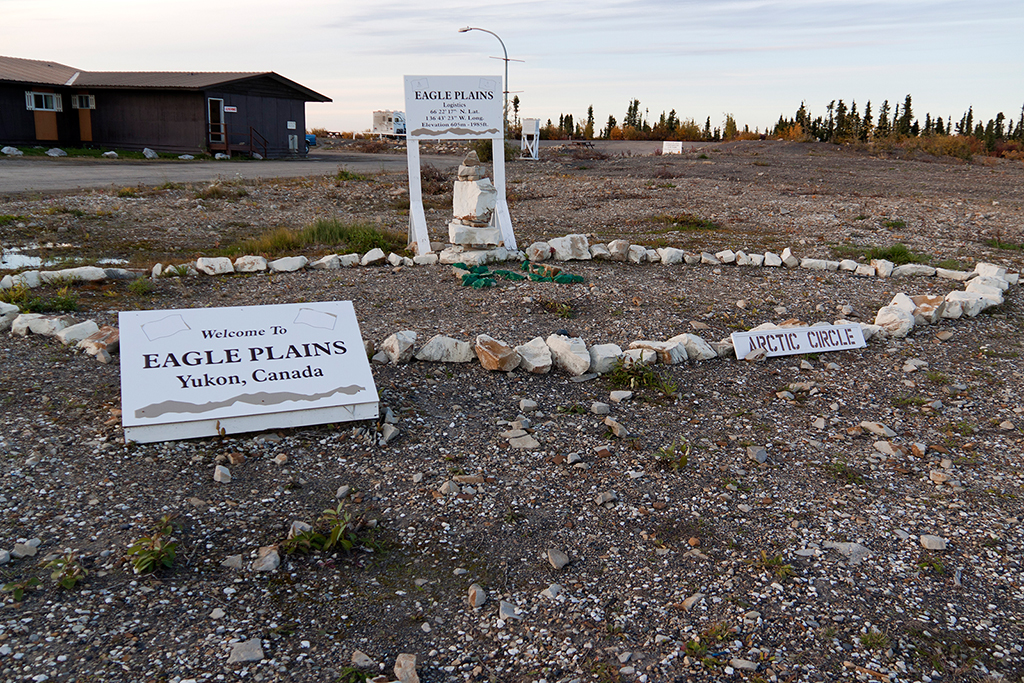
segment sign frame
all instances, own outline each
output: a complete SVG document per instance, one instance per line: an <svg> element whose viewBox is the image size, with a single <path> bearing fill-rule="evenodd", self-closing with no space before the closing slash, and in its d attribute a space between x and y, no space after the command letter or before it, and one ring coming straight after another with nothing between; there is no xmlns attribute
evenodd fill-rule
<svg viewBox="0 0 1024 683"><path fill-rule="evenodd" d="M769 357L849 350L866 347L863 330L859 324L852 325L826 325L791 327L782 327L753 331L732 333L731 338L737 358L743 359L752 351L763 348Z"/></svg>
<svg viewBox="0 0 1024 683"><path fill-rule="evenodd" d="M407 155L410 199L409 232L410 241L417 244L417 254L422 255L432 252L422 199L421 167L419 141L423 139L491 139L493 154L494 184L497 191L497 199L494 214L506 248L516 250L517 246L507 202L504 145L503 85L501 76L406 76L404 78ZM474 111L470 114L447 114L443 115L461 117L456 124L445 121L427 121L426 117L431 108L428 104L441 102L443 111ZM468 122L465 117L479 117ZM495 112L498 117L494 124Z"/></svg>
<svg viewBox="0 0 1024 683"><path fill-rule="evenodd" d="M353 306L351 301L320 302L213 308L124 311L119 313L122 421L125 441L150 442L196 438L378 418L379 399Z"/></svg>

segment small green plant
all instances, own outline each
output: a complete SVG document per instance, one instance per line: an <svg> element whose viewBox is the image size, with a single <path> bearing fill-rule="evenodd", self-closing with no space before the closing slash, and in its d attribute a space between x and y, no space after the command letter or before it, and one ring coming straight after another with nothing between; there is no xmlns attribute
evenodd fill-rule
<svg viewBox="0 0 1024 683"><path fill-rule="evenodd" d="M922 406L928 403L927 399L920 396L904 395L895 398L893 401L894 407Z"/></svg>
<svg viewBox="0 0 1024 683"><path fill-rule="evenodd" d="M923 553L919 558L917 563L919 568L923 571L929 571L939 575L943 575L946 573L944 563L937 557L929 553Z"/></svg>
<svg viewBox="0 0 1024 683"><path fill-rule="evenodd" d="M187 264L179 264L177 265L168 265L163 271L163 277L183 277L188 276L189 268Z"/></svg>
<svg viewBox="0 0 1024 683"><path fill-rule="evenodd" d="M5 226L20 220L23 220L23 217L19 215L0 214L0 226Z"/></svg>
<svg viewBox="0 0 1024 683"><path fill-rule="evenodd" d="M326 542L326 537L314 529L308 530L296 533L280 543L279 547L285 554L308 554L315 551L323 550Z"/></svg>
<svg viewBox="0 0 1024 683"><path fill-rule="evenodd" d="M128 292L134 296L143 296L151 294L154 289L153 283L147 278L142 277L132 281L128 286Z"/></svg>
<svg viewBox="0 0 1024 683"><path fill-rule="evenodd" d="M173 566L177 549L177 542L173 541L172 536L175 527L172 515L163 515L147 536L143 536L129 545L127 552L128 558L136 574L150 573Z"/></svg>
<svg viewBox="0 0 1024 683"><path fill-rule="evenodd" d="M1020 251L1024 251L1024 243L1013 243L1004 241L998 237L985 240L986 245L992 248L1003 250Z"/></svg>
<svg viewBox="0 0 1024 683"><path fill-rule="evenodd" d="M842 482L859 485L864 485L864 477L860 471L850 466L844 460L839 460L825 465L825 470L836 479Z"/></svg>
<svg viewBox="0 0 1024 683"><path fill-rule="evenodd" d="M784 580L795 575L795 571L792 565L785 562L780 554L769 556L766 550L761 550L759 556L749 562L753 567L759 570L775 574L776 578Z"/></svg>
<svg viewBox="0 0 1024 683"><path fill-rule="evenodd" d="M671 231L712 231L717 230L721 227L716 223L690 213L680 213L678 214L658 214L648 217L648 222L663 224Z"/></svg>
<svg viewBox="0 0 1024 683"><path fill-rule="evenodd" d="M359 540L349 513L343 510L343 503L339 503L334 509L328 508L323 511L321 520L327 524L329 528L324 549L326 550L336 546L348 553Z"/></svg>
<svg viewBox="0 0 1024 683"><path fill-rule="evenodd" d="M339 181L367 181L371 178L367 176L349 171L348 170L339 168L334 178Z"/></svg>
<svg viewBox="0 0 1024 683"><path fill-rule="evenodd" d="M688 459L691 453L691 445L683 438L673 441L670 445L662 447L653 454L656 459L664 469L668 469L674 472L677 472L685 468L688 464Z"/></svg>
<svg viewBox="0 0 1024 683"><path fill-rule="evenodd" d="M578 403L574 403L567 406L559 406L556 408L556 412L560 413L582 415L588 412L586 407Z"/></svg>
<svg viewBox="0 0 1024 683"><path fill-rule="evenodd" d="M565 319L571 319L575 317L575 312L571 303L563 302L557 302L545 299L540 302L542 308L547 311L558 315L558 317Z"/></svg>
<svg viewBox="0 0 1024 683"><path fill-rule="evenodd" d="M78 583L84 579L88 572L81 563L75 552L70 552L49 562L44 567L52 570L51 578L55 580L61 588L68 590L73 589Z"/></svg>
<svg viewBox="0 0 1024 683"><path fill-rule="evenodd" d="M116 196L123 198L133 198L139 196L139 192L136 188L130 187L122 187L117 191Z"/></svg>
<svg viewBox="0 0 1024 683"><path fill-rule="evenodd" d="M370 680L370 675L352 666L346 666L341 669L336 683L363 683L366 681Z"/></svg>
<svg viewBox="0 0 1024 683"><path fill-rule="evenodd" d="M900 230L904 229L908 226L905 221L901 219L896 219L883 222L884 227L891 229Z"/></svg>
<svg viewBox="0 0 1024 683"><path fill-rule="evenodd" d="M934 384L945 385L950 383L950 378L941 372L933 370L928 370L925 374L926 379Z"/></svg>
<svg viewBox="0 0 1024 683"><path fill-rule="evenodd" d="M888 648L890 641L889 637L885 634L879 631L873 629L860 635L859 640L862 646L869 651L883 651Z"/></svg>
<svg viewBox="0 0 1024 683"><path fill-rule="evenodd" d="M18 284L8 290L0 291L0 301L18 306L22 312L31 313L71 312L78 310L78 295L67 285L58 288L54 297L45 298L34 295L30 289L23 284Z"/></svg>
<svg viewBox="0 0 1024 683"><path fill-rule="evenodd" d="M215 199L224 199L230 201L236 201L249 194L245 187L238 186L234 186L219 182L214 182L208 186L195 192L195 197L198 199L210 200Z"/></svg>
<svg viewBox="0 0 1024 683"><path fill-rule="evenodd" d="M21 602L25 591L36 586L40 585L41 581L36 576L28 579L17 582L10 582L0 587L0 591L7 593L11 593L15 602Z"/></svg>
<svg viewBox="0 0 1024 683"><path fill-rule="evenodd" d="M605 377L610 384L616 388L633 390L647 388L660 392L665 397L674 397L678 388L675 382L659 373L652 366L637 362L620 359Z"/></svg>
<svg viewBox="0 0 1024 683"><path fill-rule="evenodd" d="M924 263L931 260L930 256L913 252L900 242L886 247L873 247L865 253L866 259L882 259L890 261L897 265L901 265L915 263Z"/></svg>

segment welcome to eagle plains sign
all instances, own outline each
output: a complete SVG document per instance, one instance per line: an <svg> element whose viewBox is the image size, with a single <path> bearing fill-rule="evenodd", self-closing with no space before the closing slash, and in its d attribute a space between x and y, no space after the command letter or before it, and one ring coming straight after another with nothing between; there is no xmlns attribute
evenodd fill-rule
<svg viewBox="0 0 1024 683"><path fill-rule="evenodd" d="M124 312L119 314L122 417L126 441L148 442L375 418L378 414L378 397L351 302L319 302L307 304Z"/></svg>

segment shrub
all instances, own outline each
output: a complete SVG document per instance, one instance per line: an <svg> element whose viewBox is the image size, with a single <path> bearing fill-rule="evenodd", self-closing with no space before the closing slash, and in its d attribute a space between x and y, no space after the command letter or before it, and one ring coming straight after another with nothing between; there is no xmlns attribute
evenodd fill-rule
<svg viewBox="0 0 1024 683"><path fill-rule="evenodd" d="M924 263L932 260L929 255L916 253L911 251L904 245L900 243L897 243L884 248L878 247L873 247L865 253L865 259L883 259L888 260L897 265L901 265L913 263ZM897 221L904 224L903 221Z"/></svg>
<svg viewBox="0 0 1024 683"><path fill-rule="evenodd" d="M177 543L170 538L174 529L173 516L164 515L153 528L148 536L143 536L128 546L127 556L136 574L151 573L164 568L169 568L173 566L177 548Z"/></svg>

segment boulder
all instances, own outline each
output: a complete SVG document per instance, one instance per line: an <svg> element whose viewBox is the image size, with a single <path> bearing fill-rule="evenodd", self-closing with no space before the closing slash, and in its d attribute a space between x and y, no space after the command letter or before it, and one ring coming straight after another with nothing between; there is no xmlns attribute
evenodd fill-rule
<svg viewBox="0 0 1024 683"><path fill-rule="evenodd" d="M763 259L763 267L781 267L783 264L783 260L777 255L772 252L765 252Z"/></svg>
<svg viewBox="0 0 1024 683"><path fill-rule="evenodd" d="M485 223L489 222L491 215L495 208L497 200L497 191L490 179L486 178L475 180L455 181L453 192L453 216L458 219L466 221Z"/></svg>
<svg viewBox="0 0 1024 683"><path fill-rule="evenodd" d="M415 265L433 265L438 263L438 255L433 253L425 254L414 256L412 260Z"/></svg>
<svg viewBox="0 0 1024 683"><path fill-rule="evenodd" d="M880 308L873 323L884 329L891 336L897 338L905 337L913 329L915 320L913 314L903 308L891 305Z"/></svg>
<svg viewBox="0 0 1024 683"><path fill-rule="evenodd" d="M302 269L308 264L308 260L305 256L284 257L277 259L268 263L268 270L271 272L294 272Z"/></svg>
<svg viewBox="0 0 1024 683"><path fill-rule="evenodd" d="M702 252L700 256L700 263L707 265L720 265L721 263L715 255L708 252Z"/></svg>
<svg viewBox="0 0 1024 683"><path fill-rule="evenodd" d="M220 275L234 272L233 264L229 258L225 257L201 257L196 260L195 266L196 270L207 275Z"/></svg>
<svg viewBox="0 0 1024 683"><path fill-rule="evenodd" d="M13 322L18 316L21 313L19 307L14 305L3 302L0 302L0 333L6 332L11 329Z"/></svg>
<svg viewBox="0 0 1024 683"><path fill-rule="evenodd" d="M526 249L527 258L532 262L538 262L545 261L551 258L553 251L549 243L541 241L532 244Z"/></svg>
<svg viewBox="0 0 1024 683"><path fill-rule="evenodd" d="M839 270L852 272L857 270L859 264L855 261L850 259L845 259L840 261L838 267Z"/></svg>
<svg viewBox="0 0 1024 683"><path fill-rule="evenodd" d="M618 239L609 243L607 247L612 260L619 261L627 261L630 251L630 243L626 240Z"/></svg>
<svg viewBox="0 0 1024 683"><path fill-rule="evenodd" d="M646 260L647 249L640 245L630 245L626 257L626 261L637 264L642 263Z"/></svg>
<svg viewBox="0 0 1024 683"><path fill-rule="evenodd" d="M936 295L918 295L910 297L915 306L912 312L915 318L915 325L930 324L934 324L941 319L946 305L944 297Z"/></svg>
<svg viewBox="0 0 1024 683"><path fill-rule="evenodd" d="M599 344L590 347L589 351L590 359L590 371L600 374L604 374L611 371L623 356L623 351L617 344Z"/></svg>
<svg viewBox="0 0 1024 683"><path fill-rule="evenodd" d="M475 356L472 346L469 342L461 341L440 334L433 337L416 353L415 358L422 361L458 363L472 362Z"/></svg>
<svg viewBox="0 0 1024 683"><path fill-rule="evenodd" d="M113 151L108 151L104 152L101 156L104 158L115 159L119 158L117 152Z"/></svg>
<svg viewBox="0 0 1024 683"><path fill-rule="evenodd" d="M156 159L160 156L153 150L147 147L148 148L144 148L143 153L144 157L148 159Z"/></svg>
<svg viewBox="0 0 1024 683"><path fill-rule="evenodd" d="M652 351L657 354L658 360L662 363L668 365L675 365L683 362L688 359L687 351L684 345L676 341L664 341L666 342L643 340L639 340L630 343L629 349L639 349Z"/></svg>
<svg viewBox="0 0 1024 683"><path fill-rule="evenodd" d="M61 330L54 336L64 345L76 344L96 333L99 331L99 326L92 320L87 321L69 326Z"/></svg>
<svg viewBox="0 0 1024 683"><path fill-rule="evenodd" d="M808 258L801 258L799 264L801 268L813 270L828 270L828 262L822 259Z"/></svg>
<svg viewBox="0 0 1024 683"><path fill-rule="evenodd" d="M685 333L675 336L666 341L680 343L684 346L687 358L694 360L710 360L718 357L718 353L713 349L709 343L699 336L691 333Z"/></svg>
<svg viewBox="0 0 1024 683"><path fill-rule="evenodd" d="M968 281L974 274L971 272L940 268L936 268L935 275L940 278L960 282Z"/></svg>
<svg viewBox="0 0 1024 683"><path fill-rule="evenodd" d="M875 267L869 264L858 264L854 272L854 276L867 277L874 277L877 275L877 271Z"/></svg>
<svg viewBox="0 0 1024 683"><path fill-rule="evenodd" d="M683 261L684 252L683 250L671 247L665 247L657 249L661 263L668 265L678 264Z"/></svg>
<svg viewBox="0 0 1024 683"><path fill-rule="evenodd" d="M653 249L645 249L645 255L643 261L650 263L660 263L660 255L657 250Z"/></svg>
<svg viewBox="0 0 1024 683"><path fill-rule="evenodd" d="M536 374L543 374L547 373L551 370L553 362L551 351L542 337L537 337L525 344L515 347L515 351L519 354L521 359L519 367L524 370Z"/></svg>
<svg viewBox="0 0 1024 683"><path fill-rule="evenodd" d="M22 313L12 321L11 333L16 336L25 336L32 334L49 337L53 337L66 328L76 323L72 316L49 316L40 314Z"/></svg>
<svg viewBox="0 0 1024 683"><path fill-rule="evenodd" d="M91 356L97 356L101 351L110 354L115 353L119 347L119 329L108 325L104 325L91 335L79 341L76 347Z"/></svg>
<svg viewBox="0 0 1024 683"><path fill-rule="evenodd" d="M922 276L930 277L936 275L936 268L921 264L905 264L893 268L890 276L895 277Z"/></svg>
<svg viewBox="0 0 1024 683"><path fill-rule="evenodd" d="M340 269L340 257L336 254L328 254L309 264L312 269L322 269L329 270ZM238 261L236 261L236 271L238 267Z"/></svg>
<svg viewBox="0 0 1024 683"><path fill-rule="evenodd" d="M736 261L736 254L731 249L727 249L715 253L715 257L723 264L734 264Z"/></svg>
<svg viewBox="0 0 1024 683"><path fill-rule="evenodd" d="M407 330L397 332L384 339L379 350L385 353L391 363L396 364L408 363L413 355L414 347L418 334L414 331Z"/></svg>
<svg viewBox="0 0 1024 683"><path fill-rule="evenodd" d="M870 264L874 269L877 276L882 278L886 278L890 276L894 268L894 264L890 261L883 259L871 259Z"/></svg>
<svg viewBox="0 0 1024 683"><path fill-rule="evenodd" d="M591 260L591 256L589 248L589 242L587 236L582 234L571 234L566 236L548 240L549 245L553 251L553 258L557 261L580 260Z"/></svg>
<svg viewBox="0 0 1024 683"><path fill-rule="evenodd" d="M478 247L499 246L503 240L500 228L496 227L474 227L454 222L448 223L449 243L469 247Z"/></svg>
<svg viewBox="0 0 1024 683"><path fill-rule="evenodd" d="M607 245L603 244L595 244L590 246L590 252L593 260L611 260L611 254Z"/></svg>
<svg viewBox="0 0 1024 683"><path fill-rule="evenodd" d="M12 146L5 146L2 148L0 148L0 152L8 156L23 156L23 152L20 150Z"/></svg>
<svg viewBox="0 0 1024 683"><path fill-rule="evenodd" d="M351 254L339 255L338 262L340 268L345 268L354 267L360 265L361 261L360 255L352 252ZM436 255L431 254L434 258L434 262L436 263L437 259Z"/></svg>
<svg viewBox="0 0 1024 683"><path fill-rule="evenodd" d="M386 256L382 249L378 248L374 248L367 252L362 258L360 262L361 266L367 266L376 264L385 261Z"/></svg>
<svg viewBox="0 0 1024 683"><path fill-rule="evenodd" d="M656 363L658 359L658 354L653 350L645 348L631 348L623 352L623 362L628 366L634 364L647 365L651 365Z"/></svg>
<svg viewBox="0 0 1024 683"><path fill-rule="evenodd" d="M482 366L486 369L506 372L514 370L520 365L521 357L516 350L503 341L497 340L485 334L477 335L475 346L475 352Z"/></svg>
<svg viewBox="0 0 1024 683"><path fill-rule="evenodd" d="M977 294L991 302L991 305L1001 305L1003 302L1003 297L1002 290L997 287L984 282L985 278L979 277L971 280L965 288L965 292Z"/></svg>
<svg viewBox="0 0 1024 683"><path fill-rule="evenodd" d="M943 317L950 319L957 319L961 317L975 317L992 304L986 297L974 292L952 291L945 296L946 306L943 312Z"/></svg>
<svg viewBox="0 0 1024 683"><path fill-rule="evenodd" d="M59 148L51 148L46 151L45 155L52 157L64 157L68 154L63 150Z"/></svg>
<svg viewBox="0 0 1024 683"><path fill-rule="evenodd" d="M974 272L981 276L995 277L996 278L1005 279L1008 271L1004 268L995 264L984 262L979 262L975 267Z"/></svg>
<svg viewBox="0 0 1024 683"><path fill-rule="evenodd" d="M563 335L551 334L545 341L551 352L555 366L574 376L585 374L589 370L591 359L585 343L580 337L571 338Z"/></svg>
<svg viewBox="0 0 1024 683"><path fill-rule="evenodd" d="M800 259L794 255L789 247L786 247L783 251L780 257L784 265L788 268L794 268L800 266Z"/></svg>

